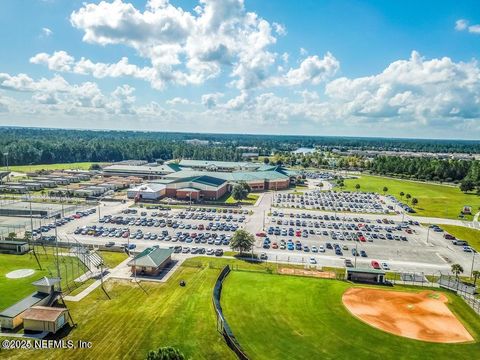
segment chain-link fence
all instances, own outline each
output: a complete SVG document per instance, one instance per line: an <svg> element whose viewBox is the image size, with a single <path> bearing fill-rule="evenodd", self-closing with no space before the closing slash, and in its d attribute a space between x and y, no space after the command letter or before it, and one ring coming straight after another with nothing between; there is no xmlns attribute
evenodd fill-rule
<svg viewBox="0 0 480 360"><path fill-rule="evenodd" d="M212 298L217 318L217 328L220 333L224 336L225 340L230 348L234 351L238 358L242 360L248 360L248 358L235 337L223 314L222 308L220 303L222 287L224 279L227 277L231 270L229 265L225 265L220 273L215 284Z"/></svg>

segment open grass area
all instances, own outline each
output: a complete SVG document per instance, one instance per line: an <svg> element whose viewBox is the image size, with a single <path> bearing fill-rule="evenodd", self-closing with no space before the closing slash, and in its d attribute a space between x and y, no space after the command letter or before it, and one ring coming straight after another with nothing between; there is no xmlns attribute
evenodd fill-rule
<svg viewBox="0 0 480 360"><path fill-rule="evenodd" d="M115 267L127 258L127 254L125 252L107 251L99 251L99 253L102 257L104 260L106 266L110 268L114 268Z"/></svg>
<svg viewBox="0 0 480 360"><path fill-rule="evenodd" d="M345 180L345 190L356 191L355 186L357 184L361 185L359 191L368 192L375 192L383 194L383 186L389 187L387 194L393 195L401 201L400 192L408 193L419 200L418 205L414 207L416 213L411 215L457 219L464 205L472 206L473 212L479 211L480 203L480 196L471 193L465 194L460 191L458 187L451 186L417 182L413 181L368 175L362 175L357 179L349 179ZM465 217L471 221L472 216ZM403 201L407 202L404 196Z"/></svg>
<svg viewBox="0 0 480 360"><path fill-rule="evenodd" d="M253 205L258 199L260 195L258 194L249 193L246 199L243 200L239 203L245 204L249 204ZM225 200L224 202L227 204L233 204L237 203L237 200L234 199L233 196L229 195Z"/></svg>
<svg viewBox="0 0 480 360"><path fill-rule="evenodd" d="M141 286L128 281L109 280L105 285L111 300L99 288L80 302L67 302L77 326L64 338L76 340L81 339L93 342L92 348L83 350L46 350L42 352L42 359L57 359L61 358L76 359L144 359L149 350L164 346L174 346L180 349L188 359L236 359L235 355L228 347L216 329L216 319L212 303L212 291L222 263L212 259L204 258L182 265L167 283L142 283ZM16 359L27 359L38 352L16 351L8 353ZM181 279L187 282L185 287L178 286ZM210 263L215 266L204 266Z"/></svg>
<svg viewBox="0 0 480 360"><path fill-rule="evenodd" d="M222 304L225 316L238 340L251 359L383 359L477 359L480 352L480 318L457 296L445 292L449 300L449 307L458 316L475 339L476 343L464 344L439 344L423 342L392 335L369 326L351 315L342 304L341 296L352 285L346 282L299 277L273 275L250 272L234 271L228 276L223 285ZM416 291L409 288L395 287L395 290Z"/></svg>
<svg viewBox="0 0 480 360"><path fill-rule="evenodd" d="M66 302L78 327L58 335L64 339L92 341L93 346L89 349L65 350L59 349L42 351L42 359L66 358L71 359L144 359L148 351L163 346L173 346L179 348L188 359L232 359L236 358L217 331L212 299L213 286L223 266L230 264L234 270L225 280L222 296L222 307L235 335L251 359L423 359L474 359L480 350L479 343L449 345L425 343L399 337L374 329L350 315L341 303L341 295L351 284L344 282L273 274L276 268L274 264L256 263L224 258L198 257L188 259L166 283L152 283L144 282L139 285L129 281L107 280L105 287L111 299L99 288L80 302ZM480 320L462 300L447 292L451 308L465 324L478 342L480 334ZM37 353L27 350L9 351L9 357L16 359L28 359ZM395 288L407 291L418 291L413 288ZM186 282L186 287L179 286L180 279Z"/></svg>
<svg viewBox="0 0 480 360"><path fill-rule="evenodd" d="M468 241L469 245L471 246L479 252L480 252L480 230L460 226L450 225L441 225L442 229L446 231L457 238Z"/></svg>
<svg viewBox="0 0 480 360"><path fill-rule="evenodd" d="M22 255L0 254L0 311L12 305L31 293L35 292L35 288L31 283L45 276L57 276L57 270L55 258L53 254L53 248L46 248L46 252L39 248L38 255L42 269L40 269L33 255L30 253ZM62 286L65 290L74 289L73 280L85 272L85 266L77 259L72 257L60 256L60 271L62 278ZM15 279L7 279L6 274L17 269L32 269L36 272L31 276L25 278Z"/></svg>
<svg viewBox="0 0 480 360"><path fill-rule="evenodd" d="M89 170L92 164L108 165L108 163L88 162L79 162L75 163L67 163L47 164L25 165L17 165L9 166L9 171L22 172L27 172L43 170L61 170L72 169L85 170ZM5 171L7 167L1 167L0 170Z"/></svg>

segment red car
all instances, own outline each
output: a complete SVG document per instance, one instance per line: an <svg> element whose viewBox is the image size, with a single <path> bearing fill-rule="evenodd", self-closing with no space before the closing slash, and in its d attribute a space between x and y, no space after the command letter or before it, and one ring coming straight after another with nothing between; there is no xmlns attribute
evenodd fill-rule
<svg viewBox="0 0 480 360"><path fill-rule="evenodd" d="M272 243L272 248L275 249L279 248L278 247L278 244L275 242Z"/></svg>
<svg viewBox="0 0 480 360"><path fill-rule="evenodd" d="M381 269L381 268L378 262L374 260L371 261L371 266L375 269Z"/></svg>
<svg viewBox="0 0 480 360"><path fill-rule="evenodd" d="M266 237L266 233L264 232L259 232L255 234L257 235L255 236L260 237Z"/></svg>
<svg viewBox="0 0 480 360"><path fill-rule="evenodd" d="M358 236L358 240L362 242L366 242L366 240L364 236Z"/></svg>

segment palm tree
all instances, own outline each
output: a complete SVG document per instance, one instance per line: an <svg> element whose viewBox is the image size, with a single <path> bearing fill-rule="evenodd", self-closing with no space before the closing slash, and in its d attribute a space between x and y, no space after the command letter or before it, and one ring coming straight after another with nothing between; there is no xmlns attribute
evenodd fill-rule
<svg viewBox="0 0 480 360"><path fill-rule="evenodd" d="M411 196L408 192L405 197L406 197L407 201L408 203L408 201L411 197Z"/></svg>
<svg viewBox="0 0 480 360"><path fill-rule="evenodd" d="M459 264L454 264L451 266L451 270L453 274L454 272L457 282L459 281L459 274L463 273L464 271L463 267Z"/></svg>
<svg viewBox="0 0 480 360"><path fill-rule="evenodd" d="M411 202L412 204L412 206L416 206L418 203L418 199L416 198L412 198Z"/></svg>
<svg viewBox="0 0 480 360"><path fill-rule="evenodd" d="M403 197L405 194L402 190L399 194L402 200L403 200Z"/></svg>
<svg viewBox="0 0 480 360"><path fill-rule="evenodd" d="M480 271L476 270L472 272L472 275L474 279L474 286L476 286L477 279L480 277Z"/></svg>
<svg viewBox="0 0 480 360"><path fill-rule="evenodd" d="M356 184L355 187L356 190L358 191L360 188L360 184Z"/></svg>
<svg viewBox="0 0 480 360"><path fill-rule="evenodd" d="M384 186L386 187L383 187L383 190L385 196L386 192L388 192L388 187Z"/></svg>

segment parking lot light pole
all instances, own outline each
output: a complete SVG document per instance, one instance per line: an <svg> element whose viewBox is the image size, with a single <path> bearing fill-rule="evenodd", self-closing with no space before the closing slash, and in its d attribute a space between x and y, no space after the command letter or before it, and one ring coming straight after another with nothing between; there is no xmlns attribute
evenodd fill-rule
<svg viewBox="0 0 480 360"><path fill-rule="evenodd" d="M426 243L428 244L430 229L430 225L427 230L427 234Z"/></svg>
<svg viewBox="0 0 480 360"><path fill-rule="evenodd" d="M472 259L471 269L470 276L472 279L473 275L474 267L474 262L476 253L474 249Z"/></svg>
<svg viewBox="0 0 480 360"><path fill-rule="evenodd" d="M358 239L355 245L355 249L354 264L354 268L356 268L357 259L358 255Z"/></svg>
<svg viewBox="0 0 480 360"><path fill-rule="evenodd" d="M264 210L263 213L263 219L262 226L262 230L265 231L265 224L266 214L266 210Z"/></svg>

